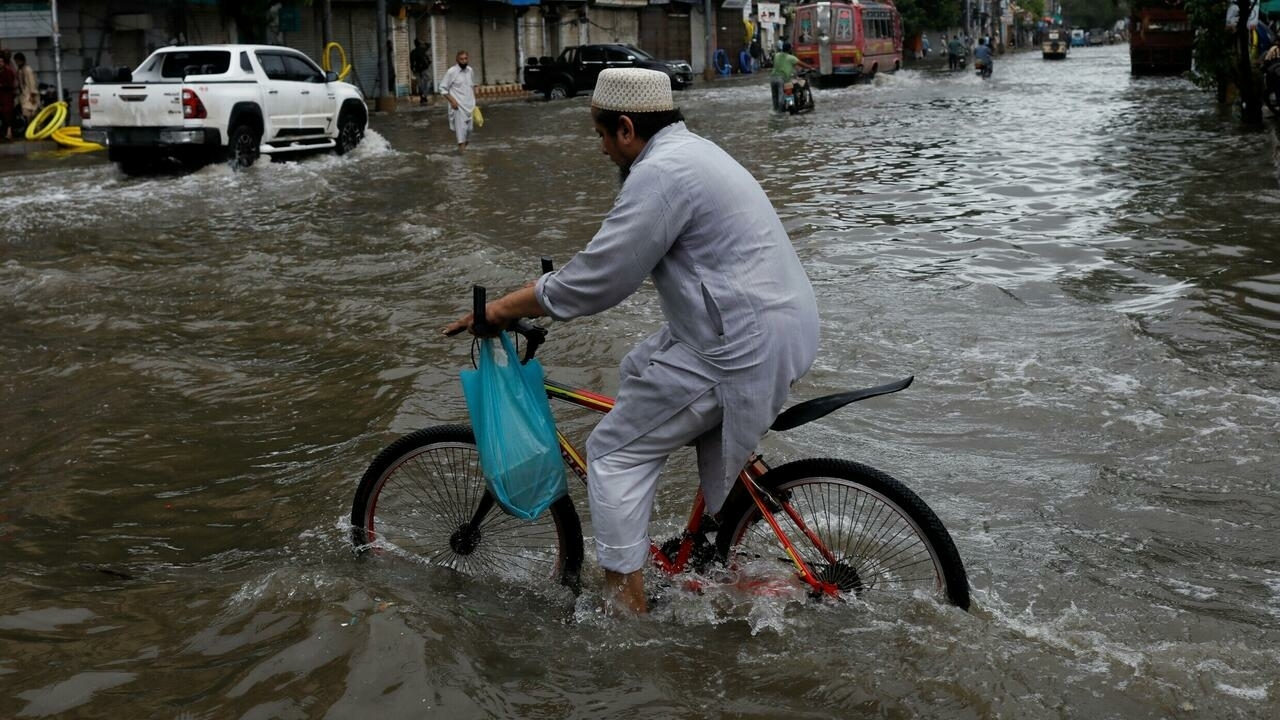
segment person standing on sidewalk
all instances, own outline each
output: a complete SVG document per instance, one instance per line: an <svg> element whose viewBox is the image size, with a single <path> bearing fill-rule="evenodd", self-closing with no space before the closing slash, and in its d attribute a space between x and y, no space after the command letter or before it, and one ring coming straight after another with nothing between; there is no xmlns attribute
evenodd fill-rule
<svg viewBox="0 0 1280 720"><path fill-rule="evenodd" d="M22 115L28 122L35 117L39 109L40 103L40 98L37 79L34 69L27 63L23 53L18 52L13 55L18 75L18 98Z"/></svg>
<svg viewBox="0 0 1280 720"><path fill-rule="evenodd" d="M14 126L15 104L18 92L18 76L10 62L10 53L6 50L0 50L0 140L21 139L21 136L11 137L10 133Z"/></svg>
<svg viewBox="0 0 1280 720"><path fill-rule="evenodd" d="M473 70L469 66L469 54L465 49L456 53L456 64L447 70L440 85L440 92L449 103L448 118L450 128L454 130L460 152L465 150L471 137L473 126L473 112L476 107Z"/></svg>
<svg viewBox="0 0 1280 720"><path fill-rule="evenodd" d="M425 44L420 40L415 40L415 48L410 54L410 60L411 70L418 80L418 91L420 98L420 104L427 104L434 89L430 70L432 62L430 56L430 44Z"/></svg>

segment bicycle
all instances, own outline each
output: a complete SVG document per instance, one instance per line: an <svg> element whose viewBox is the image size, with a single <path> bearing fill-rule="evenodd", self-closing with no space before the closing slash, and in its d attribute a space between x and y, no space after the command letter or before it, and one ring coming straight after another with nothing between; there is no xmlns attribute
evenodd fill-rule
<svg viewBox="0 0 1280 720"><path fill-rule="evenodd" d="M772 468L755 452L743 467L731 494L716 517L707 513L701 489L697 491L682 535L659 544L651 541L650 554L654 566L669 576L720 566L732 570L756 561L788 563L814 598L873 597L879 594L909 595L921 590L940 594L950 603L967 610L970 603L967 575L955 544L937 515L907 486L867 464L830 458L801 459ZM352 541L358 555L373 550L389 550L469 575L495 574L510 580L558 583L578 594L584 553L581 522L570 495L559 498L538 520L524 522L504 512L487 490L470 426L459 424L426 427L399 438L377 455L362 477L352 504ZM809 423L853 402L901 391L912 383L914 376L893 383L811 399L785 409L770 428L782 432ZM550 398L603 414L613 407L613 398L546 378L545 389ZM531 359L545 340L546 330L523 319L507 330L525 338L524 363ZM585 486L588 471L582 454L557 430L562 458ZM473 299L476 318L484 318L485 290L476 285Z"/></svg>

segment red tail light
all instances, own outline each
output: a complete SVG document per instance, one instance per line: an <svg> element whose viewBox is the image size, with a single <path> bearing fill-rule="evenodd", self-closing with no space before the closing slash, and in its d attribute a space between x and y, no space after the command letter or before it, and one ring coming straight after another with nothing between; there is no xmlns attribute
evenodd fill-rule
<svg viewBox="0 0 1280 720"><path fill-rule="evenodd" d="M81 119L90 119L90 109L88 96L89 91L86 87L80 91L78 98L78 105L79 115Z"/></svg>
<svg viewBox="0 0 1280 720"><path fill-rule="evenodd" d="M202 119L207 118L207 111L200 99L193 90L187 89L182 89L182 102L184 119Z"/></svg>

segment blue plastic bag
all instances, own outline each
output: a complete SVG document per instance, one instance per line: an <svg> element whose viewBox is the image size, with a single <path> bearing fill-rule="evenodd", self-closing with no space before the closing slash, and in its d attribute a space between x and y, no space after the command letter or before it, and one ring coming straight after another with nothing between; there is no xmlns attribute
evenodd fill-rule
<svg viewBox="0 0 1280 720"><path fill-rule="evenodd" d="M488 488L501 505L514 516L528 520L535 519L554 502L567 493L567 484L553 420L543 382L543 368L536 359L522 366L508 333L499 336L506 356L498 357L492 339L481 340L478 368L460 372L463 390Z"/></svg>

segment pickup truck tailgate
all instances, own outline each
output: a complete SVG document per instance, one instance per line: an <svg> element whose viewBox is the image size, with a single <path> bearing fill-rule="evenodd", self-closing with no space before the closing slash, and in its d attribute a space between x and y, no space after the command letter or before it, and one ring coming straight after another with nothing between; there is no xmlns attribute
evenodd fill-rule
<svg viewBox="0 0 1280 720"><path fill-rule="evenodd" d="M183 83L149 83L145 84L97 84L87 85L90 117L84 124L93 128L181 126L183 122L183 109L181 101Z"/></svg>

